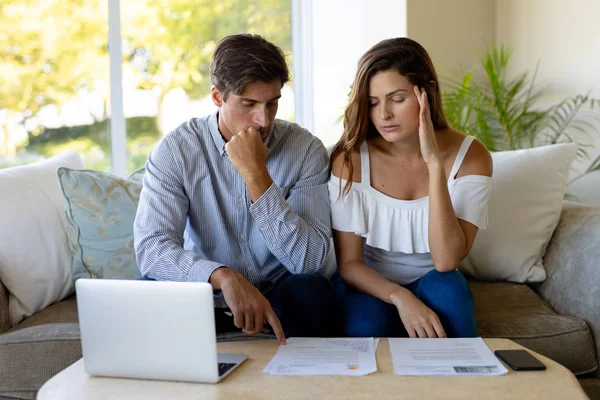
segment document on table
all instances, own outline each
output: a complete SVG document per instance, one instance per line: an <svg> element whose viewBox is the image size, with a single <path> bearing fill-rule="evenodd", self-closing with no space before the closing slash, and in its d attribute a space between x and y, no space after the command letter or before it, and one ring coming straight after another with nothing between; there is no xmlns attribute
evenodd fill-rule
<svg viewBox="0 0 600 400"><path fill-rule="evenodd" d="M263 371L275 375L340 375L363 376L377 371L375 352L379 340L371 338L289 338L286 345L280 346L276 354Z"/></svg>
<svg viewBox="0 0 600 400"><path fill-rule="evenodd" d="M398 338L390 338L389 342L395 373L399 375L442 375L463 376L486 375L490 376L507 374L507 370L494 355L481 338L432 339Z"/></svg>

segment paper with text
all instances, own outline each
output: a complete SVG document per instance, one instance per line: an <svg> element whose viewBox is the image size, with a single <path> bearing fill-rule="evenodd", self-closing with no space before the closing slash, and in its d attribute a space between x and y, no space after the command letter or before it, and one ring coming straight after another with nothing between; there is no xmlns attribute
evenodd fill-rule
<svg viewBox="0 0 600 400"><path fill-rule="evenodd" d="M507 374L507 370L494 355L481 338L431 339L399 338L390 338L389 342L395 373L399 375L463 375L467 376L480 375L500 375Z"/></svg>
<svg viewBox="0 0 600 400"><path fill-rule="evenodd" d="M276 354L263 371L275 375L340 375L363 376L377 371L375 355L376 344L374 338L289 338L286 345L280 346Z"/></svg>

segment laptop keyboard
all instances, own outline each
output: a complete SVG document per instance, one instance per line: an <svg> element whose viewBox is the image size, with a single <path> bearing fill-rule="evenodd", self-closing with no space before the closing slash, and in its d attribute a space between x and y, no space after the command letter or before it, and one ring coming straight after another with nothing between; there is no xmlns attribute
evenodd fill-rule
<svg viewBox="0 0 600 400"><path fill-rule="evenodd" d="M236 363L223 363L219 362L218 365L219 372L219 376L222 376L228 371L236 365Z"/></svg>

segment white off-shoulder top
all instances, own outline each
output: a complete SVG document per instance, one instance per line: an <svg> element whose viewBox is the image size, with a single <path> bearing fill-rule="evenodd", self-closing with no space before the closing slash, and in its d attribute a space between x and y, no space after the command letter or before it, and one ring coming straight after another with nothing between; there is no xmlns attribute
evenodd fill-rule
<svg viewBox="0 0 600 400"><path fill-rule="evenodd" d="M335 230L354 233L365 238L364 262L386 278L399 284L406 285L418 279L434 268L428 241L429 196L413 200L399 200L386 195L372 187L370 183L370 165L368 145L365 140L360 146L361 160L361 182L353 182L349 194L340 196L340 182L343 189L346 181L332 174L328 184L332 209L332 226ZM448 189L456 217L469 222L481 229L488 228L488 213L487 208L491 185L491 177L480 175L467 175L455 179L474 137L466 136L458 152L448 180Z"/></svg>

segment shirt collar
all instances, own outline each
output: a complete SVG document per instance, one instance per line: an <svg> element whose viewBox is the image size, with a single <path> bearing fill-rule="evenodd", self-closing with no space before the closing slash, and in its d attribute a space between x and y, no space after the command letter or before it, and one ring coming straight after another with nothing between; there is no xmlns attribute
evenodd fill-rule
<svg viewBox="0 0 600 400"><path fill-rule="evenodd" d="M225 145L226 143L219 130L218 123L218 110L209 116L209 128L213 141L219 152L221 156L225 154ZM267 139L266 144L269 148L274 139L276 129L275 127Z"/></svg>
<svg viewBox="0 0 600 400"><path fill-rule="evenodd" d="M209 127L210 133L213 139L213 141L219 152L221 156L225 153L225 145L226 143L221 134L218 127L218 110L209 116Z"/></svg>

